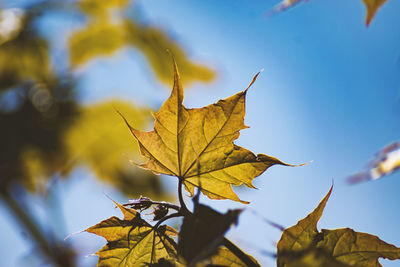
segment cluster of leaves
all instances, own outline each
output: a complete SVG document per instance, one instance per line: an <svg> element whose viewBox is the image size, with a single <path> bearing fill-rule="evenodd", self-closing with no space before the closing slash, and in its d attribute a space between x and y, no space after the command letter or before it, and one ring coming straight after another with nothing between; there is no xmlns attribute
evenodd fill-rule
<svg viewBox="0 0 400 267"><path fill-rule="evenodd" d="M367 10L366 19L366 24L368 27L374 17L379 8L387 1L385 0L362 0ZM274 13L287 9L301 2L307 0L282 0L275 8L273 12ZM273 13L268 13L271 14Z"/></svg>
<svg viewBox="0 0 400 267"><path fill-rule="evenodd" d="M224 237L231 225L236 224L242 210L232 210L222 214L198 202L200 192L212 199L227 199L248 203L239 199L230 186L244 184L253 189L252 180L274 164L292 166L272 157L262 154L255 155L250 151L236 145L232 142L239 137L239 130L244 129L245 99L247 89L215 104L196 109L188 109L183 106L183 90L175 61L174 64L174 85L171 95L155 115L154 131L144 132L135 129L124 119L133 135L139 144L141 153L149 160L139 166L152 171L177 177L179 181L178 190L180 206L164 202L156 202L144 197L124 205L115 203L124 215L123 221L115 216L85 230L104 237L108 242L97 254L100 258L97 266L259 266L256 260ZM277 245L277 267L314 266L380 266L378 258L400 259L400 249L384 242L375 236L357 232L348 228L317 231L317 224L333 188L329 192L313 212L294 226L284 230L281 239ZM194 196L194 187L198 187L198 192L194 198L194 209L193 213L187 209L182 196L182 185ZM140 217L140 211L150 208L152 204L156 206L153 220L157 222L154 226ZM173 217L184 217L180 232L162 223ZM169 213L169 209L173 209L176 213ZM257 73L250 85L257 79Z"/></svg>

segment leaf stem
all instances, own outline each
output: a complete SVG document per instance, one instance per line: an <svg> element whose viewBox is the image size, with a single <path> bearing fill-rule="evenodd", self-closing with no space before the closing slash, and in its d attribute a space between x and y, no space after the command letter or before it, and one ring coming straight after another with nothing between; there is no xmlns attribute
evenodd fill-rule
<svg viewBox="0 0 400 267"><path fill-rule="evenodd" d="M180 211L182 215L186 215L191 213L190 212L187 207L184 201L183 196L182 190L183 184L183 179L181 178L179 178L178 189L178 199L179 197L180 208L179 213Z"/></svg>

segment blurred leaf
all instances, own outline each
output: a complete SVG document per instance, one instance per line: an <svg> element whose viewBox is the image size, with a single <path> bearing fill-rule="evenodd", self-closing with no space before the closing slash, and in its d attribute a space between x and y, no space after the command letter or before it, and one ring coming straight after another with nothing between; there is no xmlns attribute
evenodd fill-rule
<svg viewBox="0 0 400 267"><path fill-rule="evenodd" d="M322 215L323 211L332 191L332 186L328 193L320 203L316 209L305 218L299 221L296 225L289 228L284 231L278 245L278 254L277 263L278 267L289 266L295 266L292 261L291 255L298 253L300 260L308 261L312 262L312 257L319 257L316 253L316 249L325 251L328 255L332 257L337 261L346 265L355 266L374 267L383 266L378 262L379 258L386 258L391 260L400 259L400 248L395 247L394 245L388 244L373 235L357 232L349 228L338 229L334 230L328 230L322 229L321 233L317 229L317 224ZM321 256L323 262L330 259L326 256ZM321 266L316 264L308 266Z"/></svg>
<svg viewBox="0 0 400 267"><path fill-rule="evenodd" d="M108 1L100 0L82 0L77 3L84 13L94 16L102 16L106 14L110 11L111 8L122 8L126 6L130 1L131 0L106 0Z"/></svg>
<svg viewBox="0 0 400 267"><path fill-rule="evenodd" d="M184 50L164 32L156 27L139 25L133 21L126 20L125 25L127 33L127 37L129 44L138 49L143 53L158 78L165 83L170 84L170 78L173 74L173 68L170 63L170 55L165 51L169 50L174 56L181 69L184 78L182 81L185 85L195 81L208 82L212 81L215 77L215 73L207 67L193 62L188 57Z"/></svg>
<svg viewBox="0 0 400 267"><path fill-rule="evenodd" d="M387 0L363 0L364 3L367 9L366 21L366 25L369 26L370 23L375 15L377 11L386 1Z"/></svg>
<svg viewBox="0 0 400 267"><path fill-rule="evenodd" d="M193 214L185 216L179 235L178 250L179 255L183 257L189 265L193 265L193 263L200 262L204 259L211 257L217 253L217 249L222 243L225 233L228 231L232 224L237 224L238 217L241 211L242 210L230 210L226 213L222 214L214 210L207 206L197 203L196 202Z"/></svg>
<svg viewBox="0 0 400 267"><path fill-rule="evenodd" d="M361 182L370 181L374 181L381 178L400 170L400 142L393 142L382 149L376 153L372 160L369 161L365 166L362 171L352 175L347 178L347 182L350 184L356 184Z"/></svg>
<svg viewBox="0 0 400 267"><path fill-rule="evenodd" d="M87 27L73 34L69 41L70 59L71 65L75 67L84 63L98 56L105 56L110 55L120 49L126 44L123 28L118 24L112 23L108 21L92 21L87 26Z"/></svg>
<svg viewBox="0 0 400 267"><path fill-rule="evenodd" d="M94 0L86 0L79 3L80 7L88 16L89 20L86 26L82 29L73 33L69 40L70 60L72 67L77 67L98 56L108 56L120 49L127 47L132 47L136 48L145 56L158 79L165 83L169 83L173 70L170 64L169 55L165 51L170 50L175 56L177 61L181 67L185 78L182 82L187 83L196 81L209 82L213 80L215 76L214 72L205 66L195 63L189 59L187 55L180 45L172 39L163 31L155 27L145 26L125 17L122 13L123 7L130 1L120 0L113 0L104 5L104 1ZM113 7L115 12L111 13Z"/></svg>
<svg viewBox="0 0 400 267"><path fill-rule="evenodd" d="M142 155L148 158L148 162L139 165L154 172L175 176L182 180L187 190L193 195L195 185L199 187L204 194L213 199L229 199L249 203L240 200L234 192L231 185L238 186L244 184L254 189L252 180L263 173L267 168L275 164L288 165L275 158L262 154L255 155L250 151L233 144L234 140L238 138L240 130L247 128L244 124L246 90L219 102L199 109L188 109L183 106L183 90L175 62L174 64L175 73L173 90L169 98L154 115L155 119L154 131L148 132L139 131L129 125L126 121L134 137L138 140ZM257 74L250 85L256 80Z"/></svg>
<svg viewBox="0 0 400 267"><path fill-rule="evenodd" d="M0 146L2 150L0 154L0 172L1 186L7 187L11 181L18 181L25 185L28 190L36 192L45 190L46 183L51 176L58 172L65 164L67 156L65 152L62 136L69 127L69 119L77 115L75 103L68 97L63 94L70 90L69 85L65 85L59 82L55 82L51 87L47 87L44 83L40 86L34 86L31 84L27 84L19 88L21 92L21 102L17 109L10 112L2 112L0 109L0 124L6 130L0 131Z"/></svg>
<svg viewBox="0 0 400 267"><path fill-rule="evenodd" d="M148 110L143 108L138 108L127 102L114 100L82 108L81 112L65 135L65 140L71 165L80 164L88 165L97 176L101 179L107 181L126 194L130 195L145 194L158 199L162 196L161 184L157 176L140 169L128 162L138 158L138 146L130 141L131 137L125 126L121 121L115 109L117 109L127 114L134 119L136 125L142 127L146 127L149 121Z"/></svg>
<svg viewBox="0 0 400 267"><path fill-rule="evenodd" d="M46 82L50 76L50 66L47 48L47 43L33 32L26 23L21 26L21 32L13 39L9 40L4 43L0 44L0 90L6 89L28 80L32 80L36 82Z"/></svg>
<svg viewBox="0 0 400 267"><path fill-rule="evenodd" d="M96 253L99 257L99 261L97 266L144 266L158 261L163 258L167 260L175 260L177 256L176 247L176 243L170 238L178 233L173 228L163 225L156 229L152 227L149 223L140 218L140 214L134 210L122 206L116 203L119 208L122 212L124 216L123 221L116 217L112 217L97 224L87 229L86 231L104 237L108 243L100 250Z"/></svg>
<svg viewBox="0 0 400 267"><path fill-rule="evenodd" d="M294 6L304 0L283 0L277 4L273 9L273 10L267 12L266 15L268 17L280 12L281 12Z"/></svg>
<svg viewBox="0 0 400 267"><path fill-rule="evenodd" d="M61 138L62 134L68 126L67 118L76 115L75 104L72 91L73 83L66 77L56 77L51 68L47 41L39 36L35 29L34 24L37 14L32 14L31 10L13 9L0 10L3 25L8 25L2 28L0 50L0 124L4 130L0 131L0 146L2 150L0 154L0 182L2 187L6 188L13 182L21 182L31 191L37 191L44 190L47 180L65 163L65 155Z"/></svg>

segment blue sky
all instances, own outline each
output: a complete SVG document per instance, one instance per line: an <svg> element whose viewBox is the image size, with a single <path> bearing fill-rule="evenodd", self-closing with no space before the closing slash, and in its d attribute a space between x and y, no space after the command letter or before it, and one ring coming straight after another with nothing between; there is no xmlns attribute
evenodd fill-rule
<svg viewBox="0 0 400 267"><path fill-rule="evenodd" d="M294 164L312 161L308 166L294 168L284 167L273 167L254 181L259 190L243 189L236 190L241 199L252 201L240 219L239 226L230 231L229 237L251 253L265 266L274 266L274 260L261 254L260 250L274 251L273 243L279 240L280 232L267 225L260 217L251 214L251 209L284 226L291 226L311 212L327 192L334 179L334 189L319 226L330 229L350 227L357 231L375 234L385 241L400 246L400 237L398 205L399 201L400 172L377 181L353 186L344 184L345 177L359 170L383 146L400 139L400 64L400 1L389 0L378 12L368 29L364 26L365 8L361 0L347 1L343 0L309 1L268 19L263 16L278 1L174 1L147 0L136 2L143 13L143 20L166 30L190 52L191 57L212 66L218 73L218 79L210 84L194 84L185 94L185 106L200 107L229 96L247 87L254 74L263 68L263 73L249 91L247 99L246 124L251 127L243 132L236 143L258 153L264 153ZM87 65L79 74L83 79L81 97L83 103L90 103L113 97L121 97L158 108L168 96L168 88L156 81L143 57L135 51L124 49L111 58L97 60ZM86 169L80 169L74 172L72 179L60 185L67 222L67 232L76 232L117 213L102 191L118 200L124 201L118 193L106 186L97 184ZM0 220L1 236L12 244L12 252L0 245L3 266L19 266L18 260L29 248L11 219ZM101 246L102 239L88 234L81 234L71 238L90 253ZM245 206L227 201L211 201L203 197L204 202L221 211ZM163 177L167 187L174 188L176 181L170 177ZM93 263L95 259L85 258L81 260L83 266ZM384 266L397 266L395 262L384 262ZM6 214L3 206L0 214Z"/></svg>

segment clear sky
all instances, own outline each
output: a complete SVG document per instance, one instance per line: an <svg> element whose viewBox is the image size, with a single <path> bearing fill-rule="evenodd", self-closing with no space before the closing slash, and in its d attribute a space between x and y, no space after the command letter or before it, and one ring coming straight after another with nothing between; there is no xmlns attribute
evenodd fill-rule
<svg viewBox="0 0 400 267"><path fill-rule="evenodd" d="M243 131L237 143L257 153L264 153L294 164L314 161L307 166L294 168L284 167L273 167L254 181L259 190L243 188L236 191L241 199L251 201L251 205L245 206L228 201L212 201L202 198L204 202L221 211L231 208L246 208L238 226L230 231L229 238L254 256L265 266L274 266L274 260L262 254L261 250L274 252L274 243L278 242L281 233L268 225L258 216L251 215L252 210L286 227L293 225L312 211L327 192L334 179L334 190L318 227L330 229L349 227L357 231L378 235L382 240L400 246L399 212L400 194L400 172L376 181L349 187L344 181L347 176L359 170L380 149L391 142L400 140L400 1L390 0L379 10L369 28L365 27L365 8L361 0L345 0L309 1L268 19L264 15L277 1L247 1L243 0L209 1L147 0L137 2L145 22L165 29L190 51L191 57L212 66L219 75L214 83L193 85L185 94L185 106L199 107L218 101L246 88L255 73L265 69L249 92L247 99L246 124L251 127ZM81 99L85 104L112 97L121 97L134 100L157 109L168 96L167 88L155 81L146 62L136 51L124 50L111 59L101 59L90 64L79 73L83 79ZM72 179L61 185L68 232L79 231L117 213L102 191L118 200L124 201L115 191L97 183L85 169L74 171ZM18 266L18 258L29 250L13 222L8 218L0 221L1 236L0 257L6 266ZM101 238L81 233L70 242L79 242L88 254L100 247ZM173 191L176 181L170 177L162 177ZM82 267L96 261L92 259L82 258ZM397 266L400 263L381 261L386 266ZM82 183L77 183L78 177L85 177ZM61 18L48 18L60 22ZM121 75L116 80L113 75ZM6 247L6 239L11 245ZM55 26L47 30L56 30Z"/></svg>

